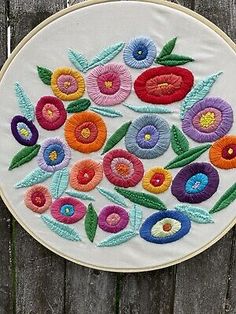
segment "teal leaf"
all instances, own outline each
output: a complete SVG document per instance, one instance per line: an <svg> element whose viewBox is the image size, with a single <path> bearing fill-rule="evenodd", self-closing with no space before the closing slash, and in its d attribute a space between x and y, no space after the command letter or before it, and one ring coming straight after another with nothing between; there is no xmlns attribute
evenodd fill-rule
<svg viewBox="0 0 236 314"><path fill-rule="evenodd" d="M127 104L124 104L124 106L136 112L143 113L151 113L162 114L173 113L173 110L170 109L165 106L154 105L150 105L148 104L144 106L139 106Z"/></svg>
<svg viewBox="0 0 236 314"><path fill-rule="evenodd" d="M229 206L232 202L236 200L236 183L234 183L229 189L225 191L225 192L216 203L210 211L211 214L222 210Z"/></svg>
<svg viewBox="0 0 236 314"><path fill-rule="evenodd" d="M73 49L69 49L68 53L68 57L70 61L75 67L78 70L85 73L87 70L88 66L88 62L86 58L81 54L72 50Z"/></svg>
<svg viewBox="0 0 236 314"><path fill-rule="evenodd" d="M60 197L65 191L68 185L69 177L69 172L67 168L63 168L63 169L57 171L53 174L51 183L50 188L51 193L53 197L54 198L56 199Z"/></svg>
<svg viewBox="0 0 236 314"><path fill-rule="evenodd" d="M35 117L34 109L34 105L26 94L24 90L20 84L19 83L15 83L15 92L19 106L20 109L24 117L30 121L33 121Z"/></svg>
<svg viewBox="0 0 236 314"><path fill-rule="evenodd" d="M170 66L174 66L186 64L186 63L194 61L195 60L187 56L172 54L171 54L161 57L162 58L158 57L156 60L156 63L163 65Z"/></svg>
<svg viewBox="0 0 236 314"><path fill-rule="evenodd" d="M75 241L81 241L81 239L78 233L72 228L65 224L59 222L52 218L51 216L47 215L41 215L41 218L43 221L48 227L48 228L61 237L68 240Z"/></svg>
<svg viewBox="0 0 236 314"><path fill-rule="evenodd" d="M20 188L27 187L43 182L53 175L53 173L51 172L47 172L43 170L40 168L36 168L30 173L22 180L18 182L15 186L15 188Z"/></svg>
<svg viewBox="0 0 236 314"><path fill-rule="evenodd" d="M134 205L129 214L130 220L130 224L133 231L138 231L141 225L143 216L142 210L135 205Z"/></svg>
<svg viewBox="0 0 236 314"><path fill-rule="evenodd" d="M109 190L101 187L97 187L97 189L101 195L102 195L112 202L122 206L127 207L127 205L124 198L119 194L115 192Z"/></svg>
<svg viewBox="0 0 236 314"><path fill-rule="evenodd" d="M18 152L13 158L9 167L9 170L11 170L20 166L32 160L38 154L40 147L39 143L34 145L25 147Z"/></svg>
<svg viewBox="0 0 236 314"><path fill-rule="evenodd" d="M184 100L181 104L180 109L180 117L183 121L186 112L197 102L203 99L210 91L212 87L218 78L222 73L223 72L219 72L217 73L209 76L204 79L199 81L187 95Z"/></svg>
<svg viewBox="0 0 236 314"><path fill-rule="evenodd" d="M214 222L211 215L210 216L209 212L202 208L194 206L187 204L180 204L175 206L175 209L188 216L190 220L191 220L197 223L204 224L208 223L212 223Z"/></svg>
<svg viewBox="0 0 236 314"><path fill-rule="evenodd" d="M95 201L94 197L87 193L83 192L79 192L71 190L67 190L65 193L68 195L79 199L91 201Z"/></svg>
<svg viewBox="0 0 236 314"><path fill-rule="evenodd" d="M97 246L100 247L109 247L119 245L128 241L137 235L137 233L132 230L123 230L101 241Z"/></svg>
<svg viewBox="0 0 236 314"><path fill-rule="evenodd" d="M114 118L118 117L122 117L122 114L118 111L111 108L101 107L92 106L91 105L90 110L103 116Z"/></svg>
<svg viewBox="0 0 236 314"><path fill-rule="evenodd" d="M119 54L124 47L125 43L121 42L119 43L117 43L106 48L96 56L92 59L88 66L87 70L91 69L99 65L103 65L107 63L112 60L115 56Z"/></svg>
<svg viewBox="0 0 236 314"><path fill-rule="evenodd" d="M89 107L91 103L92 102L88 99L84 98L82 99L76 100L72 102L68 105L66 110L67 110L68 113L76 113L87 110Z"/></svg>
<svg viewBox="0 0 236 314"><path fill-rule="evenodd" d="M183 133L177 126L173 125L171 129L171 146L174 152L178 155L180 155L188 151L189 149L189 143L186 137Z"/></svg>
<svg viewBox="0 0 236 314"><path fill-rule="evenodd" d="M171 54L174 48L176 43L177 37L176 37L172 39L165 44L162 49L158 57L157 56L157 60L159 58L163 58L163 57Z"/></svg>

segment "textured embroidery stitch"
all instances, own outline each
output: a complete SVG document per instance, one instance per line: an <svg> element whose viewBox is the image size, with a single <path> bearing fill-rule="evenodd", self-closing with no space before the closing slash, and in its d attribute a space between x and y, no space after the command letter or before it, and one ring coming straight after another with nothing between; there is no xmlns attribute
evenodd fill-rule
<svg viewBox="0 0 236 314"><path fill-rule="evenodd" d="M179 129L177 126L173 125L171 129L171 146L174 152L178 155L180 155L188 151L189 149L189 143L187 139L184 135Z"/></svg>
<svg viewBox="0 0 236 314"><path fill-rule="evenodd" d="M82 72L86 73L86 72L88 68L88 62L86 58L81 54L71 49L69 49L68 53L68 57L71 62L75 67L78 70Z"/></svg>
<svg viewBox="0 0 236 314"><path fill-rule="evenodd" d="M195 222L198 223L212 223L214 222L211 215L204 209L199 207L188 205L190 204L179 204L175 206L175 208L176 210L181 212L189 217L190 220Z"/></svg>
<svg viewBox="0 0 236 314"><path fill-rule="evenodd" d="M24 196L24 200L26 207L27 207L33 211L33 212L40 213L40 214L44 212L50 207L52 202L52 198L46 186L40 185L34 185L33 187L29 188L26 192Z"/></svg>
<svg viewBox="0 0 236 314"><path fill-rule="evenodd" d="M34 107L31 101L20 84L19 83L15 83L15 91L19 106L22 113L25 118L30 121L33 121L34 119L35 114L34 113Z"/></svg>
<svg viewBox="0 0 236 314"><path fill-rule="evenodd" d="M236 183L234 183L220 198L213 207L210 211L209 213L212 214L226 208L228 206L236 199Z"/></svg>
<svg viewBox="0 0 236 314"><path fill-rule="evenodd" d="M70 103L67 107L67 112L70 113L76 113L87 110L91 104L91 101L88 99L84 98L82 99L76 100Z"/></svg>
<svg viewBox="0 0 236 314"><path fill-rule="evenodd" d="M62 196L66 189L68 185L69 179L69 172L67 168L64 168L54 173L52 179L50 187L51 192L54 199L56 199Z"/></svg>
<svg viewBox="0 0 236 314"><path fill-rule="evenodd" d="M122 114L118 111L110 108L102 107L97 107L94 106L90 107L90 110L103 116L114 118L118 117L122 117Z"/></svg>
<svg viewBox="0 0 236 314"><path fill-rule="evenodd" d="M85 222L85 230L89 240L92 242L94 241L94 239L96 232L97 228L98 220L97 214L92 204L90 203L88 206L87 215L86 213Z"/></svg>
<svg viewBox="0 0 236 314"><path fill-rule="evenodd" d="M27 187L43 182L52 176L52 173L45 171L40 168L36 168L30 173L22 180L18 182L15 186L17 189L20 188Z"/></svg>
<svg viewBox="0 0 236 314"><path fill-rule="evenodd" d="M95 201L95 198L91 195L87 193L83 192L79 192L71 190L67 190L65 193L70 196L81 199L82 200Z"/></svg>
<svg viewBox="0 0 236 314"><path fill-rule="evenodd" d="M112 202L122 206L127 207L127 205L124 198L122 196L115 192L101 187L97 187L97 189L101 195L105 196L106 198Z"/></svg>
<svg viewBox="0 0 236 314"><path fill-rule="evenodd" d="M37 141L39 136L38 131L33 123L25 118L25 117L19 115L15 116L14 116L11 122L11 131L15 139L22 145L27 146L31 146L35 145Z"/></svg>
<svg viewBox="0 0 236 314"><path fill-rule="evenodd" d="M26 147L20 150L13 158L8 169L11 170L20 166L30 161L35 157L36 157L39 151L40 147L40 145L36 144L33 146Z"/></svg>
<svg viewBox="0 0 236 314"><path fill-rule="evenodd" d="M136 112L143 113L153 113L160 114L165 113L163 114L172 113L174 112L170 109L166 107L158 106L158 107L154 105L139 106L127 104L124 104L124 106Z"/></svg>
<svg viewBox="0 0 236 314"><path fill-rule="evenodd" d="M47 85L51 85L51 83L52 71L51 71L48 69L44 67L37 66L37 68L38 74L43 83Z"/></svg>

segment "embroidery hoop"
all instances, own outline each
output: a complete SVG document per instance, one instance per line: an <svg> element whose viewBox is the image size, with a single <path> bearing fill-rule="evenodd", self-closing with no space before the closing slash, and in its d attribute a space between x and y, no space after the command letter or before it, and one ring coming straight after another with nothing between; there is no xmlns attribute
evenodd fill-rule
<svg viewBox="0 0 236 314"><path fill-rule="evenodd" d="M162 264L157 266L154 265L149 267L139 268L128 268L124 269L98 266L91 264L82 262L76 259L74 259L60 252L40 238L31 230L27 226L19 217L14 209L10 205L1 187L1 196L3 200L12 214L15 218L29 234L35 238L39 242L46 247L55 253L67 259L84 266L91 267L97 269L109 271L124 272L134 272L147 271L167 267L179 263L192 257L200 253L208 248L216 242L222 237L233 227L236 222L236 218L233 219L224 230L211 241L199 249L179 259L177 259L169 263ZM76 5L61 11L53 16L48 18L27 35L15 49L3 67L0 76L0 80L2 79L9 66L20 51L26 44L30 39L46 26L52 22L69 13L92 5L97 4L109 2L105 0L101 1L90 1ZM212 23L203 17L192 11L176 4L158 0L146 1L139 0L139 2L145 2L152 3L166 7L168 7L184 13L192 17L201 22L206 26L210 28L216 33L223 38L226 44L228 44L236 53L236 47L229 37L225 34L217 27Z"/></svg>

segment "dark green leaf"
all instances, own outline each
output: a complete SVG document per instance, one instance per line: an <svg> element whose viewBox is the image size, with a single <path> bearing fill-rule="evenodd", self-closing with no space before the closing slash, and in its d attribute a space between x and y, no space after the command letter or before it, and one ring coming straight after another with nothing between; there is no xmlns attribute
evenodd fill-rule
<svg viewBox="0 0 236 314"><path fill-rule="evenodd" d="M220 198L213 207L210 211L211 214L219 211L225 208L231 204L236 198L236 183L234 183Z"/></svg>
<svg viewBox="0 0 236 314"><path fill-rule="evenodd" d="M48 69L43 67L37 66L37 68L38 74L43 83L47 85L51 85L51 81L52 71L51 71Z"/></svg>
<svg viewBox="0 0 236 314"><path fill-rule="evenodd" d="M40 145L36 144L35 145L23 148L14 156L9 167L9 170L11 170L20 166L32 160L38 154L40 147Z"/></svg>
<svg viewBox="0 0 236 314"><path fill-rule="evenodd" d="M161 58L167 55L171 54L171 52L172 52L174 48L176 43L177 37L175 37L165 44L160 53L157 59L160 58Z"/></svg>
<svg viewBox="0 0 236 314"><path fill-rule="evenodd" d="M80 99L72 102L68 105L67 110L68 113L77 113L83 111L84 111L89 108L90 104L91 106L91 101L89 99L83 98L84 99Z"/></svg>
<svg viewBox="0 0 236 314"><path fill-rule="evenodd" d="M93 242L96 232L98 219L96 211L94 209L93 205L90 203L88 206L87 215L86 213L85 222L85 230L89 240L92 242Z"/></svg>
<svg viewBox="0 0 236 314"><path fill-rule="evenodd" d="M169 54L171 55L167 55L161 58L159 56L156 60L156 63L163 65L170 66L182 65L187 63L190 62L194 61L195 60L191 58L186 56L173 54Z"/></svg>
<svg viewBox="0 0 236 314"><path fill-rule="evenodd" d="M171 129L171 145L174 152L178 155L180 155L189 150L189 143L187 139L180 129L177 126L173 125Z"/></svg>

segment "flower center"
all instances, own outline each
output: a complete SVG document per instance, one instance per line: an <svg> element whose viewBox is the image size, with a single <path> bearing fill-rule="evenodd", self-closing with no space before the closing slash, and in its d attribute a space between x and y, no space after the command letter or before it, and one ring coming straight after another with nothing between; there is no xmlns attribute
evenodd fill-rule
<svg viewBox="0 0 236 314"><path fill-rule="evenodd" d="M155 187L161 186L163 183L165 178L164 174L160 173L155 173L152 177L150 181L151 184Z"/></svg>
<svg viewBox="0 0 236 314"><path fill-rule="evenodd" d="M196 181L192 187L194 189L196 189L200 186L201 182L200 181Z"/></svg>
<svg viewBox="0 0 236 314"><path fill-rule="evenodd" d="M166 83L162 83L157 85L159 88L163 88L168 86L170 84Z"/></svg>
<svg viewBox="0 0 236 314"><path fill-rule="evenodd" d="M20 130L20 134L26 137L29 135L29 131L27 129L23 128L21 129Z"/></svg>
<svg viewBox="0 0 236 314"><path fill-rule="evenodd" d="M201 127L206 128L207 128L213 124L214 124L215 120L216 120L215 117L215 113L213 112L207 112L206 114L202 114L201 118L200 116L200 122L199 120Z"/></svg>
<svg viewBox="0 0 236 314"><path fill-rule="evenodd" d="M151 134L147 133L147 135L146 133L144 137L146 141L149 141L151 138Z"/></svg>
<svg viewBox="0 0 236 314"><path fill-rule="evenodd" d="M62 206L60 210L60 213L65 216L71 216L73 215L75 211L74 212L74 208L73 206L69 204L66 204Z"/></svg>
<svg viewBox="0 0 236 314"><path fill-rule="evenodd" d="M143 51L141 50L140 49L137 53L140 55L142 55Z"/></svg>
<svg viewBox="0 0 236 314"><path fill-rule="evenodd" d="M113 213L107 216L109 217L106 218L106 222L110 225L113 226L118 224L121 218L120 217L117 213Z"/></svg>
<svg viewBox="0 0 236 314"><path fill-rule="evenodd" d="M49 109L47 111L48 116L51 116L49 117L53 116L53 111Z"/></svg>
<svg viewBox="0 0 236 314"><path fill-rule="evenodd" d="M230 160L236 157L236 144L232 144L225 146L222 151L222 157L225 159Z"/></svg>
<svg viewBox="0 0 236 314"><path fill-rule="evenodd" d="M172 229L172 225L169 223L165 223L162 228L163 228L163 231L168 232Z"/></svg>
<svg viewBox="0 0 236 314"><path fill-rule="evenodd" d="M79 183L80 184L85 185L89 183L93 178L95 174L95 173L94 169L86 169L88 168L80 170L78 174L77 179Z"/></svg>
<svg viewBox="0 0 236 314"><path fill-rule="evenodd" d="M105 81L104 84L106 88L112 88L113 84L113 82L111 81Z"/></svg>
<svg viewBox="0 0 236 314"><path fill-rule="evenodd" d="M84 128L81 130L81 134L85 139L89 138L89 137L91 134L91 132L89 128Z"/></svg>
<svg viewBox="0 0 236 314"><path fill-rule="evenodd" d="M116 164L115 168L118 173L119 174L123 176L128 175L130 170L130 169L128 165L123 163L118 163L120 164Z"/></svg>
<svg viewBox="0 0 236 314"><path fill-rule="evenodd" d="M41 207L45 204L46 200L44 194L42 192L36 191L38 192L34 192L31 197L32 203L37 206L40 207Z"/></svg>
<svg viewBox="0 0 236 314"><path fill-rule="evenodd" d="M71 82L67 81L65 81L64 84L63 84L66 89L70 87L71 86Z"/></svg>
<svg viewBox="0 0 236 314"><path fill-rule="evenodd" d="M50 151L49 158L50 160L55 161L57 159L58 155L56 151L55 150L51 152Z"/></svg>

